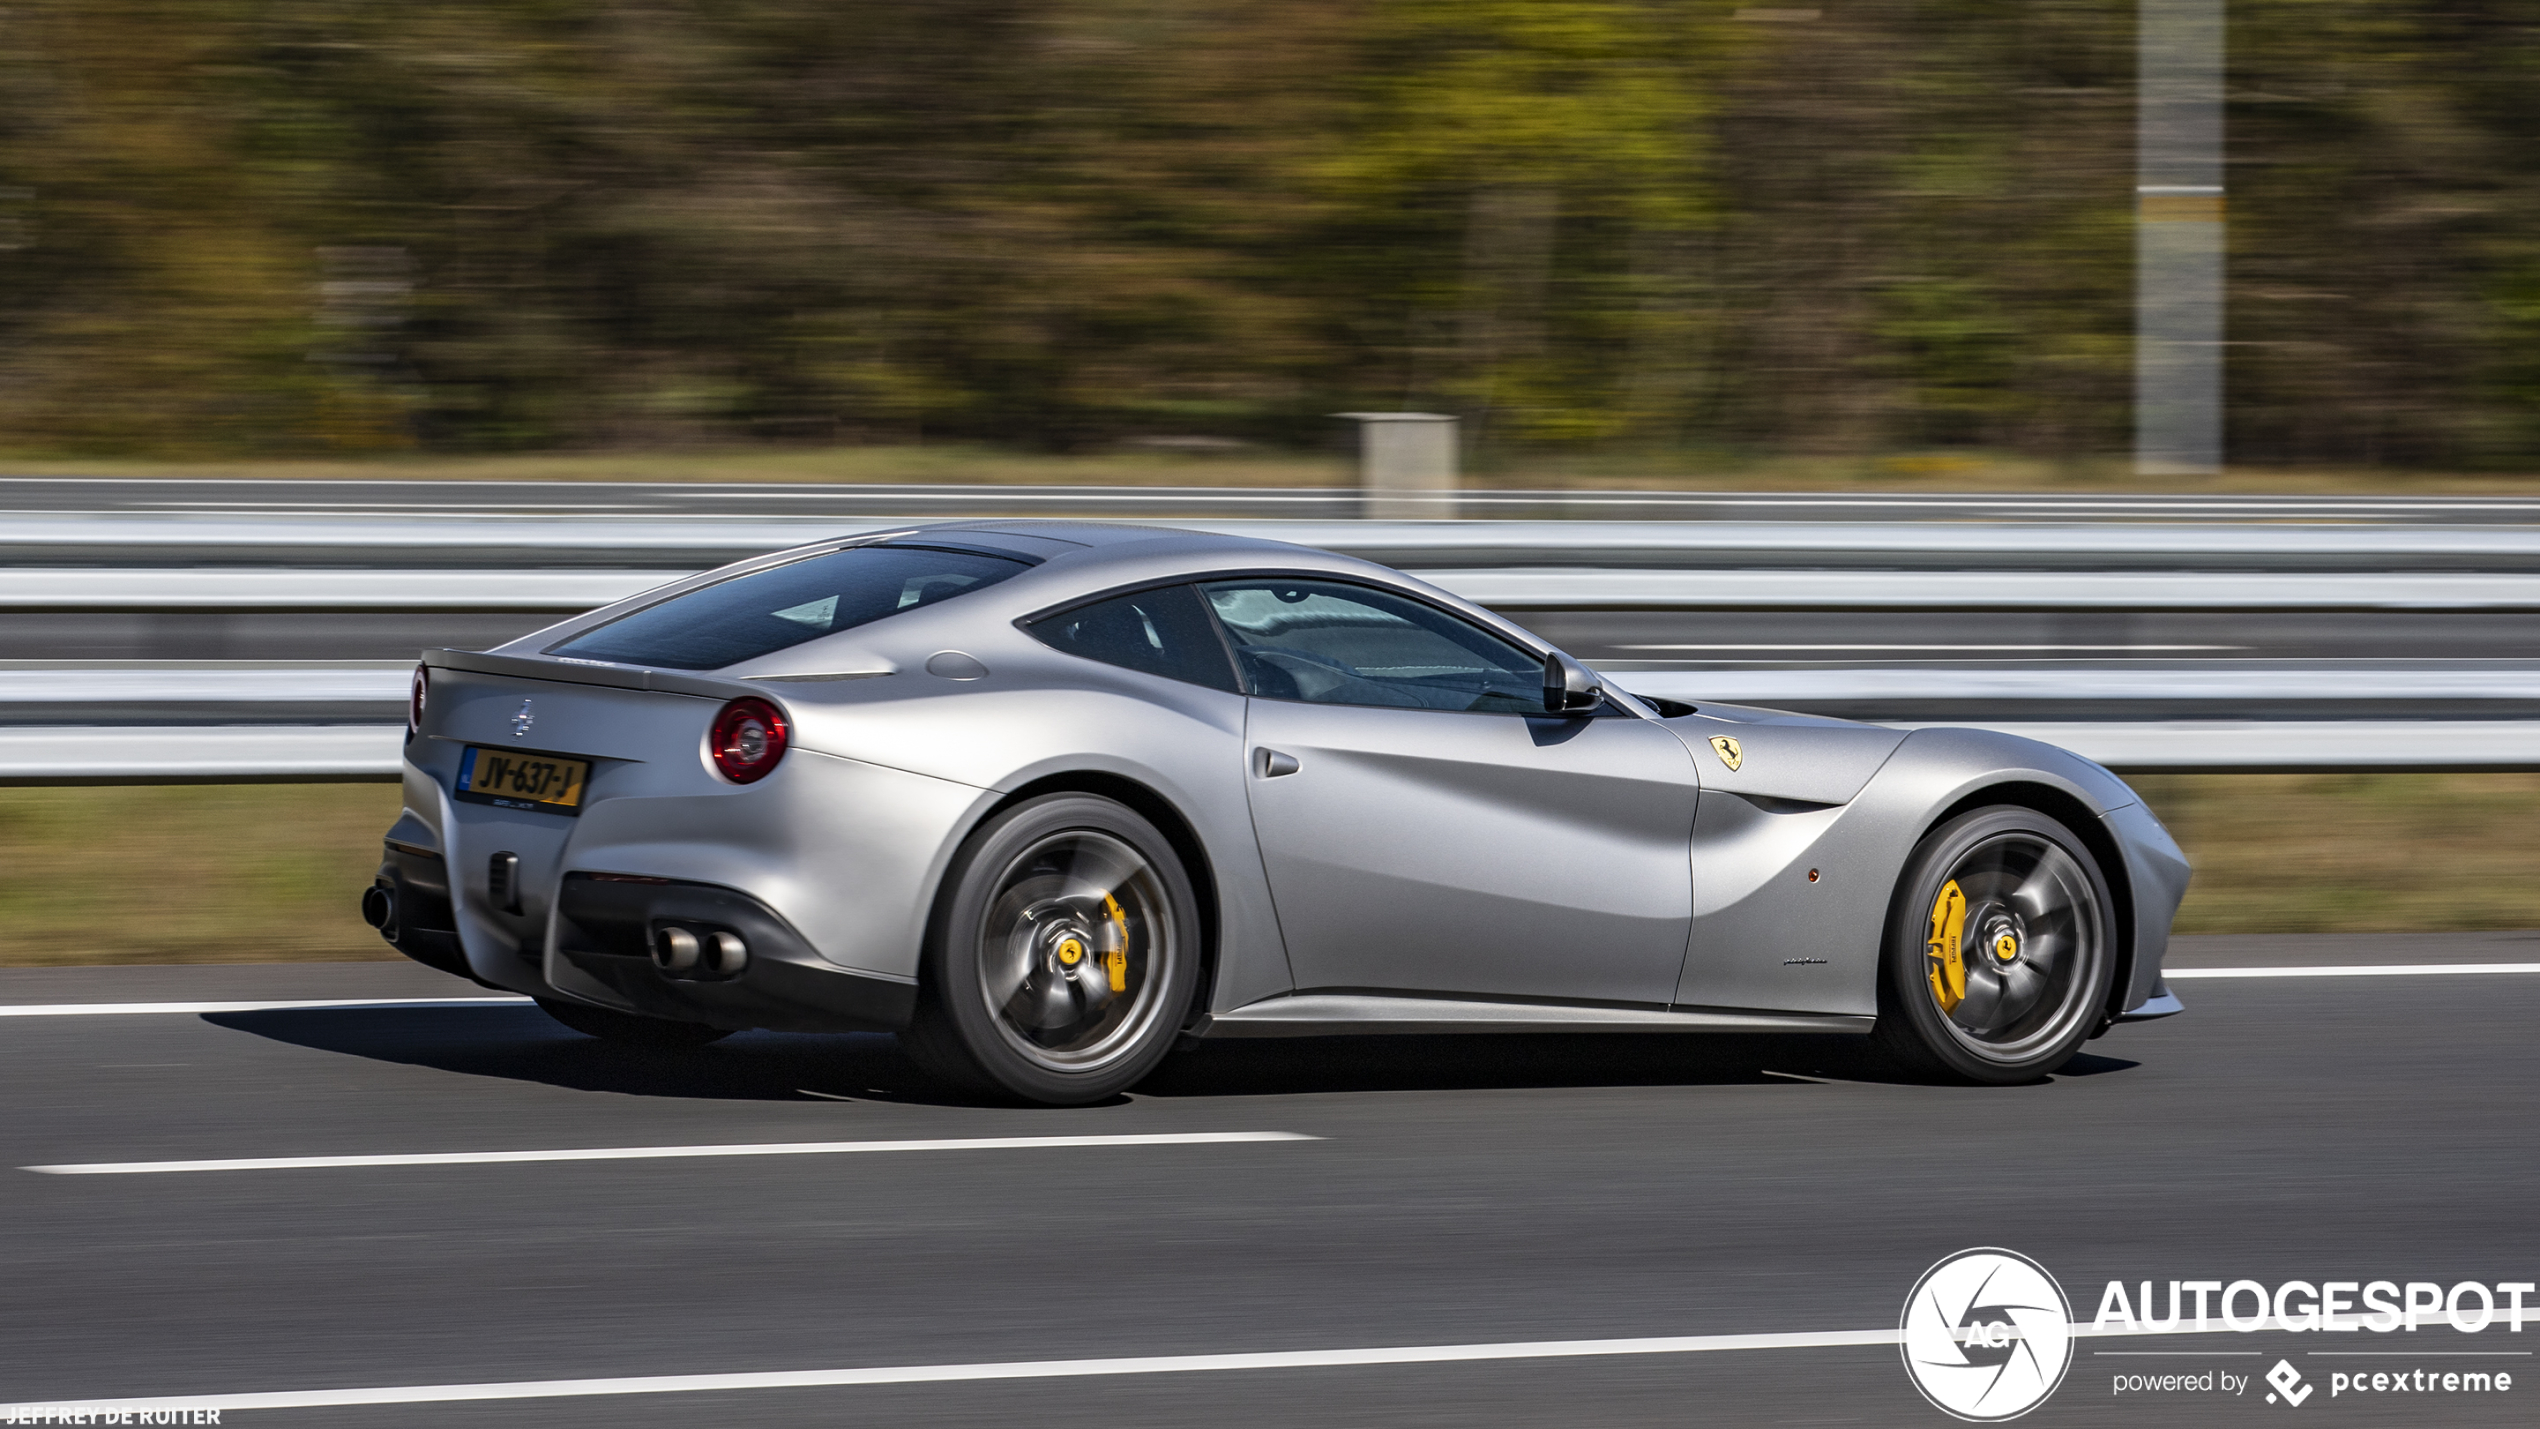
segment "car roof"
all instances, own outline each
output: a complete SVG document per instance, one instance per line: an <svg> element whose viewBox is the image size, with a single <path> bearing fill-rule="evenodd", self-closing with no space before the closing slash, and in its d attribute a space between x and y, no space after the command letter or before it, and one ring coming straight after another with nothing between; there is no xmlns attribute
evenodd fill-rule
<svg viewBox="0 0 2540 1429"><path fill-rule="evenodd" d="M1019 538L1035 542L1056 542L1085 547L1102 547L1162 539L1207 538L1214 533L1163 525L1018 518L1007 520L966 519L922 524L911 528L907 539L921 539L926 535L961 533ZM1246 543L1250 538L1223 536L1216 538L1231 543Z"/></svg>
<svg viewBox="0 0 2540 1429"><path fill-rule="evenodd" d="M1185 557L1223 556L1247 565L1309 557L1318 565L1336 559L1332 553L1273 539L1162 525L1023 519L1003 521L969 519L911 526L887 540L921 544L932 538L983 547L1007 549L1034 559L1071 565L1086 563L1108 564L1113 557L1131 554L1130 547L1148 547L1134 554ZM1351 567L1365 564L1342 556Z"/></svg>
<svg viewBox="0 0 2540 1429"><path fill-rule="evenodd" d="M756 569L828 550L878 541L1009 551L1031 563L1032 569L995 583L966 601L941 603L900 617L832 633L740 665L820 663L816 651L838 642L856 649L912 637L921 642L953 638L958 623L978 619L1017 620L1114 591L1228 575L1282 572L1380 585L1447 607L1529 647L1542 647L1542 638L1489 610L1410 575L1357 557L1275 539L1162 525L1023 519L967 518L905 525L814 542L689 578L521 637L517 653L534 653L644 606Z"/></svg>

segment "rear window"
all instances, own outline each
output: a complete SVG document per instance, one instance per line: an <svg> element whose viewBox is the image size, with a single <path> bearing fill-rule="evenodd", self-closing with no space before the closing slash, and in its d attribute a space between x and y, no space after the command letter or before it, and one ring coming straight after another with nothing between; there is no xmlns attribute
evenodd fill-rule
<svg viewBox="0 0 2540 1429"><path fill-rule="evenodd" d="M727 579L659 602L567 639L547 653L677 669L704 670L728 666L995 584L1029 569L1029 561L976 552L913 546L854 547Z"/></svg>

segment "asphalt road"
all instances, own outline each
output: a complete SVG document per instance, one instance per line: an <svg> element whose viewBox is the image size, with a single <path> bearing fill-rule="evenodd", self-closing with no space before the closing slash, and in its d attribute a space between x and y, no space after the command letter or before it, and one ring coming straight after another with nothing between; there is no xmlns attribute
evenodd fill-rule
<svg viewBox="0 0 2540 1429"><path fill-rule="evenodd" d="M2540 976L2488 975L2179 980L2188 1015L2116 1030L2050 1083L1998 1091L1893 1084L1842 1041L1619 1038L1252 1043L1198 1049L1116 1105L1058 1112L947 1104L879 1037L742 1036L697 1052L648 1058L575 1036L522 1006L0 1018L0 1400L46 1400L1512 1341L1889 1329L1922 1269L1959 1248L2000 1244L2041 1260L2087 1319L2107 1279L2528 1281L2540 1267L2529 1106L2540 1089ZM296 1425L1152 1425L1937 1424L1886 1347L1846 1347L229 1412L221 1423ZM16 1167L81 1162L815 1141L1285 1131L1317 1141L54 1176ZM2325 1337L2270 1333L2088 1342L2036 1425L2209 1423L2278 1411L2257 1401L2113 1396L2114 1372L2356 1366L2517 1369L2530 1357L2306 1359ZM0 971L0 1004L468 995L478 990L406 965ZM2409 938L2189 940L2178 965L2534 961L2540 934ZM2398 1406L2322 1394L2304 1413L2345 1423L2530 1424L2540 1365L2510 1393ZM2540 1343L2539 1320L2523 1333L2341 1335L2336 1350L2525 1352Z"/></svg>

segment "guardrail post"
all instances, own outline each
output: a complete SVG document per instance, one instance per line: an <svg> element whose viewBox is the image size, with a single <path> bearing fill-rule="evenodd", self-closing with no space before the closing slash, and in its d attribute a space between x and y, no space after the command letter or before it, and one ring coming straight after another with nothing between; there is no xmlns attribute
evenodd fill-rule
<svg viewBox="0 0 2540 1429"><path fill-rule="evenodd" d="M1451 518L1456 514L1457 454L1457 421L1453 416L1404 412L1355 412L1336 414L1360 423L1360 479L1363 515L1375 519Z"/></svg>

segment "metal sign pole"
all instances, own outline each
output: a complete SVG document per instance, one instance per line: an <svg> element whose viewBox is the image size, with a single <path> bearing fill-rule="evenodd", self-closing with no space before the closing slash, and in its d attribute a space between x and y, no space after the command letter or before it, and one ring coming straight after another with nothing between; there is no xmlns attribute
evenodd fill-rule
<svg viewBox="0 0 2540 1429"><path fill-rule="evenodd" d="M2223 460L2223 339L2225 244L2222 89L2225 28L2223 0L2139 0L2138 169L2136 403L2136 472L2145 475L2215 475Z"/></svg>

